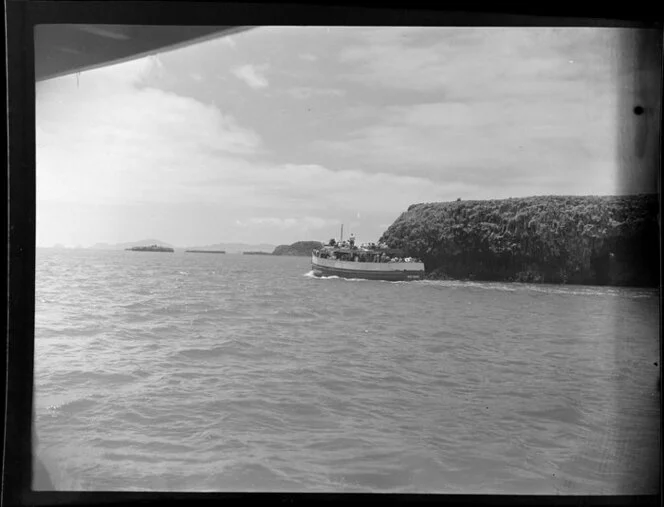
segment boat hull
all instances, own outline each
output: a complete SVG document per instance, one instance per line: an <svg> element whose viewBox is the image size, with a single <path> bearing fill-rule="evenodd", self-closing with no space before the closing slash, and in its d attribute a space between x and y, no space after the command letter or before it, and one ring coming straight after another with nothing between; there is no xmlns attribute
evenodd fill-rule
<svg viewBox="0 0 664 507"><path fill-rule="evenodd" d="M323 259L318 258L312 255L312 269L314 275L320 277L335 276L348 279L359 279L393 281L406 281L419 280L423 278L425 273L423 263L377 263L353 262Z"/></svg>

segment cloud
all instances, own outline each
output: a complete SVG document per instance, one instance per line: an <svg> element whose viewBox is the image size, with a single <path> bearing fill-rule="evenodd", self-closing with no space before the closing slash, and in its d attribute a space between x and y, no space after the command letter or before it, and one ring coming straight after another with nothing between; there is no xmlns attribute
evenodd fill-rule
<svg viewBox="0 0 664 507"><path fill-rule="evenodd" d="M314 96L343 97L346 93L346 91L342 89L332 88L326 88L306 87L302 86L300 87L294 87L288 89L284 92L294 98L301 99L308 99Z"/></svg>
<svg viewBox="0 0 664 507"><path fill-rule="evenodd" d="M195 178L214 170L219 160L253 156L261 151L261 139L254 131L239 126L234 118L213 106L160 90L139 87L141 80L154 64L150 58L124 64L115 68L106 68L84 73L78 78L71 76L40 83L37 90L37 149L38 197L47 200L70 200L85 202L171 201L187 195L187 189Z"/></svg>
<svg viewBox="0 0 664 507"><path fill-rule="evenodd" d="M234 48L238 45L237 44L235 40L232 36L228 35L222 38L221 39L221 40L223 44L231 47Z"/></svg>
<svg viewBox="0 0 664 507"><path fill-rule="evenodd" d="M584 188L595 188L608 194L613 191L614 180L606 170L614 163L615 155L607 146L616 146L615 107L596 108L580 106L574 102L558 103L554 107L544 102L531 102L526 107L517 103L494 101L478 101L473 103L441 102L389 107L385 109L381 119L367 126L348 132L344 138L334 141L318 141L317 147L350 161L361 157L366 168L389 173L402 173L406 167L409 173L441 183L459 181L496 190L510 186L530 188L529 194L555 192L555 184L570 187L570 182Z"/></svg>
<svg viewBox="0 0 664 507"><path fill-rule="evenodd" d="M243 64L261 57L270 39L245 37L234 51L226 51L223 67L234 70L220 89L216 62L222 42L210 41L204 54L189 48L160 59L146 58L37 84L37 188L39 228L69 230L62 242L53 232L48 242L86 243L103 240L99 228L115 226L119 235L158 237L173 243L200 244L229 241L284 243L338 233L338 225L356 223L358 237L372 239L411 204L419 202L559 193L612 193L614 183L617 99L615 66L610 63L611 40L588 33L568 32L569 40L546 31L536 35L520 31L508 36L493 30L388 28L384 29L335 29L326 38L325 54L341 50L340 60L312 74L312 66L295 59L295 64L310 71L296 78L283 71L283 87L264 78L266 67ZM304 100L322 97L313 114L284 96ZM245 84L255 89L272 85L259 103ZM205 79L198 85L191 78L197 71ZM290 114L286 129L283 114Z"/></svg>
<svg viewBox="0 0 664 507"><path fill-rule="evenodd" d="M370 88L375 95L409 93L410 104L385 106L380 113L365 114L365 124L349 130L333 139L323 139L314 144L327 153L350 160L362 157L366 169L401 174L406 166L410 173L437 181L462 181L491 188L499 188L512 185L528 192L551 193L563 188L569 192L575 186L604 193L614 192L616 153L610 147L617 145L618 96L625 91L619 85L615 54L620 47L621 33L615 30L581 29L372 28L347 32L348 44L338 55L345 69L338 77L354 86Z"/></svg>
<svg viewBox="0 0 664 507"><path fill-rule="evenodd" d="M249 86L254 89L266 88L269 84L265 76L263 75L264 67L259 67L248 64L246 64L235 68L231 71L237 78L242 80Z"/></svg>
<svg viewBox="0 0 664 507"><path fill-rule="evenodd" d="M259 135L219 108L191 98L144 86L145 79L158 65L154 59L146 58L102 69L40 83L37 89L37 191L40 237L56 242L60 230L76 226L78 232L61 232L74 242L87 243L104 240L100 232L109 227L138 237L152 230L167 231L171 242L201 242L205 234L223 230L225 235L248 241L258 239L275 242L295 241L302 236L327 235L349 216L363 215L363 227L391 219L413 202L444 199L451 192L455 195L469 191L463 184L438 185L426 178L376 172L369 175L362 167L350 164L343 168L315 164L275 163ZM142 210L110 217L101 213L101 209ZM157 208L162 216L176 217L162 224L154 214ZM80 217L75 223L48 215L58 212L62 218ZM366 229L372 237L382 231ZM164 210L180 210L177 215Z"/></svg>
<svg viewBox="0 0 664 507"><path fill-rule="evenodd" d="M310 53L302 53L298 55L300 59L304 60L305 61L314 62L318 60L318 57Z"/></svg>
<svg viewBox="0 0 664 507"><path fill-rule="evenodd" d="M282 229L306 229L310 228L317 229L336 226L339 221L313 216L306 216L304 217L294 217L282 218L268 217L250 218L247 223L251 225L265 225Z"/></svg>
<svg viewBox="0 0 664 507"><path fill-rule="evenodd" d="M397 90L433 94L450 101L498 100L507 99L526 101L530 99L545 100L551 103L578 95L579 101L601 98L618 93L617 82L616 54L621 50L621 32L614 29L547 28L451 28L412 28L386 29L378 28L348 32L348 39L352 42L340 51L339 60L347 70L339 75L340 79L373 89Z"/></svg>

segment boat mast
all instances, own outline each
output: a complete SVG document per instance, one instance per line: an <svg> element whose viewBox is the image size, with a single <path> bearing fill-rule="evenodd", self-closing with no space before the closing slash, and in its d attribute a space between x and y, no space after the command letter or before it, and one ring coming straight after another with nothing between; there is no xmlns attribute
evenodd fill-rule
<svg viewBox="0 0 664 507"><path fill-rule="evenodd" d="M344 241L343 240L343 224L341 224L341 229L340 242Z"/></svg>

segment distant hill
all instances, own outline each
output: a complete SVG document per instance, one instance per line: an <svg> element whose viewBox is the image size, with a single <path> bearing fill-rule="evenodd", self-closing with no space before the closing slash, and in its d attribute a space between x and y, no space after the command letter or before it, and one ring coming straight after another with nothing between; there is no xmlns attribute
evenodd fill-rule
<svg viewBox="0 0 664 507"><path fill-rule="evenodd" d="M97 243L88 248L98 250L123 250L129 248L140 246L146 246L155 245L172 248L176 248L174 246L159 240L151 239L139 240L141 241L122 243L117 244L101 243Z"/></svg>
<svg viewBox="0 0 664 507"><path fill-rule="evenodd" d="M88 248L96 250L123 250L134 247L155 245L166 247L173 248L177 251L193 250L200 251L223 251L230 254L239 254L245 251L253 251L264 252L269 254L275 249L275 245L271 244L256 244L234 243L220 243L209 245L198 246L176 247L172 245L156 239L146 239L141 241L113 244L105 243L97 243Z"/></svg>
<svg viewBox="0 0 664 507"><path fill-rule="evenodd" d="M299 241L301 242L296 242L290 245L281 245L276 247L273 252L272 255L291 256L310 256L313 249L321 248L323 246L321 242L315 241Z"/></svg>
<svg viewBox="0 0 664 507"><path fill-rule="evenodd" d="M224 251L229 254L240 253L247 251L256 251L269 253L273 251L276 245L266 244L255 244L233 243L218 243L218 244L199 246L195 246L187 247L186 250Z"/></svg>

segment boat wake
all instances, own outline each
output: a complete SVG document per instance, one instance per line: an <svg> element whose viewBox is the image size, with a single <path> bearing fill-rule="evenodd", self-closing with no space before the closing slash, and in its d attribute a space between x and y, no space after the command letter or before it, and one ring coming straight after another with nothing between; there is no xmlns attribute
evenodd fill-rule
<svg viewBox="0 0 664 507"><path fill-rule="evenodd" d="M656 290L619 287L613 287L537 284L513 282L486 282L455 280L420 280L412 282L426 286L444 288L469 288L507 292L532 292L550 295L597 296L628 297L636 299L643 298L651 298L657 294Z"/></svg>
<svg viewBox="0 0 664 507"><path fill-rule="evenodd" d="M361 278L352 278L340 277L336 275L326 276L316 276L312 270L302 275L305 277L320 280L341 280L349 282L376 282L396 284L412 283L414 281L407 281L399 280L401 281L381 280L372 280Z"/></svg>
<svg viewBox="0 0 664 507"><path fill-rule="evenodd" d="M336 276L317 276L315 275L313 269L302 276L306 276L304 277L320 280L337 279L341 279L340 277Z"/></svg>

